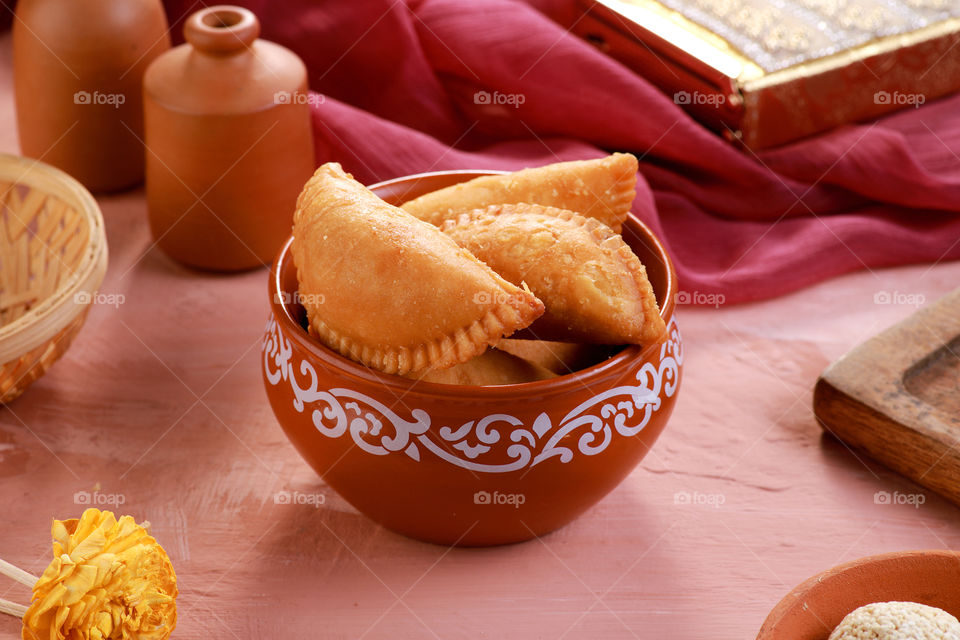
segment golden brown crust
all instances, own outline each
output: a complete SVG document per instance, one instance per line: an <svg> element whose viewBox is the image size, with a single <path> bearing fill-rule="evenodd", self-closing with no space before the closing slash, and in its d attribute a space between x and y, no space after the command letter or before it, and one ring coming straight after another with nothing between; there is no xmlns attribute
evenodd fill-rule
<svg viewBox="0 0 960 640"><path fill-rule="evenodd" d="M300 193L294 218L293 260L297 266L301 301L307 312L311 333L327 346L354 360L389 374L452 366L480 354L502 337L528 325L543 313L543 305L529 290L509 283L434 227L381 200L332 162L319 168Z"/></svg>
<svg viewBox="0 0 960 640"><path fill-rule="evenodd" d="M442 230L509 281L527 283L546 306L545 315L531 327L531 333L542 339L609 344L651 344L659 339L666 330L645 268L621 237L603 224L570 211L530 204L494 205L465 214L444 224Z"/></svg>
<svg viewBox="0 0 960 640"><path fill-rule="evenodd" d="M435 383L480 386L491 386L526 383L556 377L555 373L536 364L494 348L490 348L482 354L467 361L446 369L407 374L409 378Z"/></svg>
<svg viewBox="0 0 960 640"><path fill-rule="evenodd" d="M638 165L636 158L632 154L617 153L601 159L557 163L503 175L485 176L426 194L402 205L403 209L422 219L438 226L462 213L496 204L532 203L574 211L586 217L596 219L619 233L632 205L635 195Z"/></svg>
<svg viewBox="0 0 960 640"><path fill-rule="evenodd" d="M616 354L622 348L617 346L576 343L529 339L505 338L498 342L496 349L508 353L559 375L565 375L600 363Z"/></svg>

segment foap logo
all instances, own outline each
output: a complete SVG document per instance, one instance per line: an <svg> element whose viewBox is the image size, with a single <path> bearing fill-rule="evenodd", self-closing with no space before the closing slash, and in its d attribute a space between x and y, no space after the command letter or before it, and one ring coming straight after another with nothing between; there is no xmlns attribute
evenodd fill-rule
<svg viewBox="0 0 960 640"><path fill-rule="evenodd" d="M473 495L474 504L481 505L508 505L518 509L526 500L525 495L520 493L512 494L502 493L498 491L490 492L480 490Z"/></svg>
<svg viewBox="0 0 960 640"><path fill-rule="evenodd" d="M508 94L497 91L491 92L481 90L476 92L473 98L476 105L501 105L512 106L516 108L525 103L526 99L525 95L521 93Z"/></svg>
<svg viewBox="0 0 960 640"><path fill-rule="evenodd" d="M718 107L726 103L727 98L724 94L695 91L691 92L685 91L679 91L673 94L673 100L675 104L683 106L688 105L700 105Z"/></svg>
<svg viewBox="0 0 960 640"><path fill-rule="evenodd" d="M92 492L84 491L76 491L73 496L74 504L78 505L93 506L119 506L125 504L126 498L124 494L116 493L104 493L97 490Z"/></svg>
<svg viewBox="0 0 960 640"><path fill-rule="evenodd" d="M719 509L726 501L725 495L717 493L715 494L708 493L682 491L674 494L674 504L686 506L704 506Z"/></svg>
<svg viewBox="0 0 960 640"><path fill-rule="evenodd" d="M492 292L482 291L474 294L471 300L476 304L484 305L493 304L502 305L514 302L518 303L522 303L524 299L523 295L516 294L512 294L501 292Z"/></svg>
<svg viewBox="0 0 960 640"><path fill-rule="evenodd" d="M897 491L891 492L883 491L879 491L874 494L874 502L876 505L907 506L911 506L918 509L926 502L926 496L922 493L908 494Z"/></svg>
<svg viewBox="0 0 960 640"><path fill-rule="evenodd" d="M713 306L717 308L726 303L724 294L714 293L704 293L697 291L690 292L686 291L679 291L674 298L677 305L690 305Z"/></svg>
<svg viewBox="0 0 960 640"><path fill-rule="evenodd" d="M313 306L325 304L325 294L302 294L298 291L293 293L292 296L289 292L283 291L275 294L274 299L279 304L286 304L295 303L304 306L311 305Z"/></svg>
<svg viewBox="0 0 960 640"><path fill-rule="evenodd" d="M98 292L91 293L84 291L79 291L74 296L74 302L79 305L96 304L101 305L112 306L116 308L125 303L125 295L120 293L114 293L110 294Z"/></svg>
<svg viewBox="0 0 960 640"><path fill-rule="evenodd" d="M273 496L274 504L283 505L300 505L311 506L317 509L325 503L325 495L320 493L312 494L304 493L297 491L279 491Z"/></svg>
<svg viewBox="0 0 960 640"><path fill-rule="evenodd" d="M127 101L124 93L102 93L98 91L89 92L87 91L77 91L73 97L74 103L78 105L107 105L118 108Z"/></svg>
<svg viewBox="0 0 960 640"><path fill-rule="evenodd" d="M305 104L313 106L321 105L325 103L325 95L312 92L299 90L292 92L280 90L274 93L273 100L275 105L301 105Z"/></svg>
<svg viewBox="0 0 960 640"><path fill-rule="evenodd" d="M898 91L891 92L883 91L879 91L874 94L874 102L879 105L910 106L917 108L925 103L926 99L925 95L921 93L902 93Z"/></svg>
<svg viewBox="0 0 960 640"><path fill-rule="evenodd" d="M881 305L903 305L912 306L916 308L924 304L926 300L924 294L914 293L908 293L897 291L886 291L884 290L875 292L873 299L874 304Z"/></svg>

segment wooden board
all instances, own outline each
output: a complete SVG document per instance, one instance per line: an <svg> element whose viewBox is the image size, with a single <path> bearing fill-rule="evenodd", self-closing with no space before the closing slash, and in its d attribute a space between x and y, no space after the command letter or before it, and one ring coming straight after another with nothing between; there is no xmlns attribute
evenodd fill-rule
<svg viewBox="0 0 960 640"><path fill-rule="evenodd" d="M817 383L814 394L814 412L823 428L838 438L924 486L960 505L960 288L918 311L906 320L858 346L824 371Z"/></svg>

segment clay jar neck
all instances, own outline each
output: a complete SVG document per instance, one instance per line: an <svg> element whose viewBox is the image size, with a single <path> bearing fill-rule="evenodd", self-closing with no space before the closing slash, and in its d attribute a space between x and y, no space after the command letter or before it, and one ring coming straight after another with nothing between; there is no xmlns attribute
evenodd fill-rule
<svg viewBox="0 0 960 640"><path fill-rule="evenodd" d="M146 72L144 82L148 105L158 105L175 112L194 115L240 115L285 106L303 107L304 115L288 117L309 117L306 104L279 104L276 92L292 93L307 90L307 71L302 61L291 50L259 38L260 24L253 13L244 8L227 5L219 5L202 9L189 17L184 27L186 43L173 49L156 60ZM284 109L284 113L292 113L296 110Z"/></svg>
<svg viewBox="0 0 960 640"><path fill-rule="evenodd" d="M252 12L244 8L226 5L219 5L204 9L193 14L186 23L184 29L184 36L187 42L197 50L212 55L231 55L249 48L260 35L260 23Z"/></svg>

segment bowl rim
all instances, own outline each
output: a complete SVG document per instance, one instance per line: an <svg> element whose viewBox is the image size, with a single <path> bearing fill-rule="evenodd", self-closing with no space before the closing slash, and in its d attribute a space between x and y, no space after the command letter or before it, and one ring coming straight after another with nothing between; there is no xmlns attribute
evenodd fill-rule
<svg viewBox="0 0 960 640"><path fill-rule="evenodd" d="M461 397L482 390L483 396L504 399L526 397L540 393L554 394L567 391L573 386L580 388L587 387L594 381L614 373L631 362L647 360L662 347L663 341L644 346L629 345L613 356L592 366L549 379L515 384L484 386L437 383L383 373L347 358L313 339L289 313L279 297L281 266L292 259L290 250L293 239L292 233L284 243L271 267L268 285L268 296L272 314L284 336L295 341L303 349L345 378L384 385L398 392L399 397L418 395ZM650 248L662 261L666 269L666 291L659 312L665 323L669 325L675 313L675 302L678 289L677 276L672 260L662 242L651 229L631 212L624 224L633 225ZM367 187L373 191L436 176L463 176L463 181L486 175L498 175L508 172L483 170L450 170L419 173L379 182Z"/></svg>
<svg viewBox="0 0 960 640"><path fill-rule="evenodd" d="M102 213L94 197L80 182L65 172L42 161L11 154L0 153L0 178L10 183L10 188L23 185L59 199L78 210L84 217L89 227L89 235L84 255L77 268L57 289L16 320L0 327L0 362L7 362L30 351L53 337L90 303L77 302L76 294L83 292L92 294L101 284L106 272L108 249Z"/></svg>
<svg viewBox="0 0 960 640"><path fill-rule="evenodd" d="M860 570L866 566L877 566L913 557L934 558L960 562L960 550L940 549L929 549L927 550L911 550L890 552L868 556L842 563L820 572L799 584L782 598L773 608L765 619L757 636L757 640L777 640L778 626L798 607L806 605L805 601L810 593L826 588L832 582L851 572Z"/></svg>

